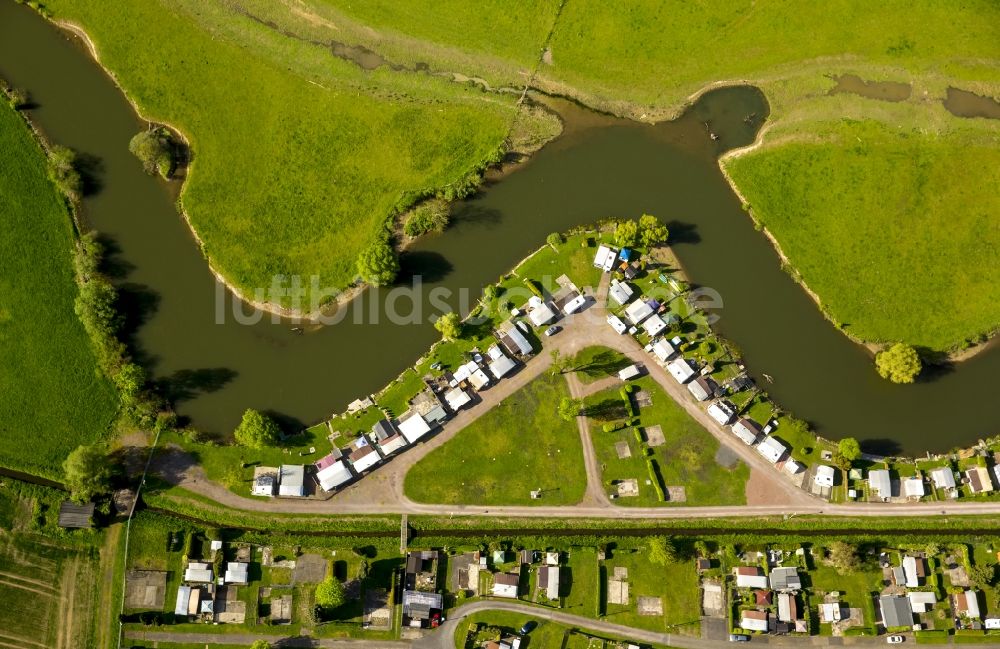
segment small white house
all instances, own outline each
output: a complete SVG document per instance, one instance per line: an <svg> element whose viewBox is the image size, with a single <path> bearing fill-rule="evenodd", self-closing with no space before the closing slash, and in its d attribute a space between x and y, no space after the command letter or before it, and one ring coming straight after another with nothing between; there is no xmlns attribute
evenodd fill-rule
<svg viewBox="0 0 1000 649"><path fill-rule="evenodd" d="M499 379L508 374L515 369L516 364L513 360L506 356L501 354L501 356L491 361L488 366L492 374L498 379Z"/></svg>
<svg viewBox="0 0 1000 649"><path fill-rule="evenodd" d="M720 400L710 405L707 410L708 414L720 425L728 425L732 420L735 414L735 409L731 404L724 400Z"/></svg>
<svg viewBox="0 0 1000 649"><path fill-rule="evenodd" d="M909 477L901 481L901 490L904 497L911 498L920 498L926 495L924 481L918 477Z"/></svg>
<svg viewBox="0 0 1000 649"><path fill-rule="evenodd" d="M788 452L788 448L779 442L773 436L766 436L757 447L757 452L774 465Z"/></svg>
<svg viewBox="0 0 1000 649"><path fill-rule="evenodd" d="M755 444L761 431L759 424L752 420L747 418L742 418L732 425L732 432L746 444L751 445Z"/></svg>
<svg viewBox="0 0 1000 649"><path fill-rule="evenodd" d="M655 336L664 330L667 326L663 319L658 314L654 314L643 322L642 326L649 336Z"/></svg>
<svg viewBox="0 0 1000 649"><path fill-rule="evenodd" d="M452 389L445 394L445 400L449 407L453 412L457 412L461 408L471 402L471 397L465 390L460 387L457 387Z"/></svg>
<svg viewBox="0 0 1000 649"><path fill-rule="evenodd" d="M329 491L351 480L353 476L347 464L344 460L338 460L324 466L317 471L316 476L321 488L325 491Z"/></svg>
<svg viewBox="0 0 1000 649"><path fill-rule="evenodd" d="M657 359L662 362L666 362L677 355L677 351L666 339L660 339L653 344L651 350Z"/></svg>
<svg viewBox="0 0 1000 649"><path fill-rule="evenodd" d="M616 279L612 279L609 292L609 297L620 306L626 304L633 294L633 290L628 284L620 282Z"/></svg>
<svg viewBox="0 0 1000 649"><path fill-rule="evenodd" d="M930 476L936 489L943 489L947 491L952 491L956 489L956 482L954 472L949 466L935 468L930 471Z"/></svg>
<svg viewBox="0 0 1000 649"><path fill-rule="evenodd" d="M582 295L579 295L563 306L563 313L568 316L578 311L583 308L587 301L586 297Z"/></svg>
<svg viewBox="0 0 1000 649"><path fill-rule="evenodd" d="M668 370L678 383L684 384L697 374L687 359L679 358L670 363L667 367Z"/></svg>
<svg viewBox="0 0 1000 649"><path fill-rule="evenodd" d="M618 372L618 378L623 381L635 378L641 375L641 372L638 366L633 364L625 368L624 368Z"/></svg>
<svg viewBox="0 0 1000 649"><path fill-rule="evenodd" d="M891 488L891 481L889 471L885 469L877 469L869 471L868 475L869 487L873 490L879 499L886 500L890 499L892 495Z"/></svg>
<svg viewBox="0 0 1000 649"><path fill-rule="evenodd" d="M937 601L935 593L930 591L912 591L907 594L908 599L910 600L911 608L914 613L925 613L929 611L933 608Z"/></svg>
<svg viewBox="0 0 1000 649"><path fill-rule="evenodd" d="M767 632L768 628L768 611L744 610L741 615L740 627L746 630L762 632Z"/></svg>
<svg viewBox="0 0 1000 649"><path fill-rule="evenodd" d="M555 319L556 314L548 302L533 297L532 299L537 300L536 305L528 312L528 318L535 327L543 326Z"/></svg>
<svg viewBox="0 0 1000 649"><path fill-rule="evenodd" d="M305 481L305 467L302 465L281 465L279 472L279 496L296 497L301 497L305 495L304 489Z"/></svg>
<svg viewBox="0 0 1000 649"><path fill-rule="evenodd" d="M397 428L411 445L431 430L429 425L418 413L414 411L400 419Z"/></svg>
<svg viewBox="0 0 1000 649"><path fill-rule="evenodd" d="M620 335L624 334L628 329L627 325L623 322L617 316L613 315L608 315L607 320L608 324Z"/></svg>
<svg viewBox="0 0 1000 649"><path fill-rule="evenodd" d="M617 258L617 251L613 248L604 245L600 245L594 258L593 264L596 268L600 268L606 272L611 270Z"/></svg>
<svg viewBox="0 0 1000 649"><path fill-rule="evenodd" d="M209 583L213 581L213 575L211 565L204 562L189 562L184 573L183 581L193 583Z"/></svg>
<svg viewBox="0 0 1000 649"><path fill-rule="evenodd" d="M249 583L249 577L248 572L249 564L245 562L228 562L224 578L224 583L231 584L245 585Z"/></svg>
<svg viewBox="0 0 1000 649"><path fill-rule="evenodd" d="M832 466L825 465L818 465L814 477L814 481L817 486L824 487L833 487L835 478L835 472Z"/></svg>
<svg viewBox="0 0 1000 649"><path fill-rule="evenodd" d="M639 325L642 321L651 316L654 312L651 306L642 300L638 299L629 305L625 311L626 316L633 325Z"/></svg>
<svg viewBox="0 0 1000 649"><path fill-rule="evenodd" d="M369 444L366 439L362 437L355 442L355 447L351 452L349 458L355 472L361 474L379 464L382 459L375 447Z"/></svg>

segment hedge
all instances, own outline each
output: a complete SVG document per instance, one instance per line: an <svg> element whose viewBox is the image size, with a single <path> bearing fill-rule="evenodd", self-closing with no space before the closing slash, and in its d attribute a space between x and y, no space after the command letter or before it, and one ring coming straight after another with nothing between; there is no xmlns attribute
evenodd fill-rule
<svg viewBox="0 0 1000 649"><path fill-rule="evenodd" d="M666 501L666 497L664 489L657 464L655 459L651 457L646 458L648 472L653 486L657 494L658 500L662 502Z"/></svg>

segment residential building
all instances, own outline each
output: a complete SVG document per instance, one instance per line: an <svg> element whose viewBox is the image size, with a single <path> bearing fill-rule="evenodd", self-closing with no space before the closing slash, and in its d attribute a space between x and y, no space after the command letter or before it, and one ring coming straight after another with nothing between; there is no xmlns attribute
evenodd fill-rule
<svg viewBox="0 0 1000 649"><path fill-rule="evenodd" d="M443 595L439 593L410 590L404 590L402 600L403 625L413 628L421 628L436 627L440 621L443 608Z"/></svg>
<svg viewBox="0 0 1000 649"><path fill-rule="evenodd" d="M888 469L878 469L876 470L870 470L868 474L868 481L871 489L879 499L886 501L890 499L892 495L890 475Z"/></svg>
<svg viewBox="0 0 1000 649"><path fill-rule="evenodd" d="M559 566L543 566L538 569L538 588L545 591L547 598L551 600L555 600L559 599L560 578L560 570Z"/></svg>
<svg viewBox="0 0 1000 649"><path fill-rule="evenodd" d="M286 465L280 465L279 474L279 496L294 497L303 497L305 494L305 469L304 465Z"/></svg>
<svg viewBox="0 0 1000 649"><path fill-rule="evenodd" d="M642 321L654 314L654 309L646 302L638 298L628 306L625 311L626 317L632 324L638 326Z"/></svg>
<svg viewBox="0 0 1000 649"><path fill-rule="evenodd" d="M677 351L670 342L665 339L658 339L652 346L651 351L660 362L666 362L677 355Z"/></svg>
<svg viewBox="0 0 1000 649"><path fill-rule="evenodd" d="M497 336L500 342L507 350L510 354L525 356L529 355L533 352L533 348L527 339L519 329L512 321L508 321L498 329Z"/></svg>
<svg viewBox="0 0 1000 649"><path fill-rule="evenodd" d="M843 607L839 602L833 602L829 603L820 603L820 619L822 623L830 623L842 620L845 614Z"/></svg>
<svg viewBox="0 0 1000 649"><path fill-rule="evenodd" d="M835 472L833 467L826 465L818 465L815 472L814 481L817 486L830 488L834 485L835 477Z"/></svg>
<svg viewBox="0 0 1000 649"><path fill-rule="evenodd" d="M982 466L975 466L967 469L963 475L969 486L971 493L975 494L992 492L994 488L990 474L986 467Z"/></svg>
<svg viewBox="0 0 1000 649"><path fill-rule="evenodd" d="M683 358L679 358L668 364L667 368L670 373L678 383L684 384L696 375L696 371L688 360Z"/></svg>
<svg viewBox="0 0 1000 649"><path fill-rule="evenodd" d="M905 581L906 588L916 588L922 585L921 581L926 575L925 562L923 558L908 555L903 557L902 561L902 565Z"/></svg>
<svg viewBox="0 0 1000 649"><path fill-rule="evenodd" d="M777 463L788 451L788 448L772 436L766 436L756 447L759 454L773 464Z"/></svg>
<svg viewBox="0 0 1000 649"><path fill-rule="evenodd" d="M699 401L705 401L713 397L718 388L718 384L714 380L709 377L703 376L697 376L694 380L687 384L687 388L692 395Z"/></svg>
<svg viewBox="0 0 1000 649"><path fill-rule="evenodd" d="M617 260L617 250L613 248L604 245L600 245L594 258L593 265L597 268L599 268L606 272L611 270Z"/></svg>
<svg viewBox="0 0 1000 649"><path fill-rule="evenodd" d="M795 460L789 459L784 463L783 470L790 475L796 475L804 470L804 466L799 462Z"/></svg>
<svg viewBox="0 0 1000 649"><path fill-rule="evenodd" d="M666 329L667 325L659 315L653 314L643 322L642 326L648 335L652 336L656 336L665 329Z"/></svg>
<svg viewBox="0 0 1000 649"><path fill-rule="evenodd" d="M249 564L245 562L228 562L226 568L224 579L224 583L231 584L245 585L249 583L249 579L248 572Z"/></svg>
<svg viewBox="0 0 1000 649"><path fill-rule="evenodd" d="M383 419L372 426L371 433L372 437L379 444L399 433L396 428L389 419Z"/></svg>
<svg viewBox="0 0 1000 649"><path fill-rule="evenodd" d="M801 590L802 587L801 580L796 568L792 567L777 567L772 570L769 576L770 589L781 592L791 592Z"/></svg>
<svg viewBox="0 0 1000 649"><path fill-rule="evenodd" d="M937 601L935 593L931 591L911 591L906 594L910 602L911 610L915 613L925 613L929 611L933 608Z"/></svg>
<svg viewBox="0 0 1000 649"><path fill-rule="evenodd" d="M767 589L769 585L768 578L762 573L761 569L755 566L739 566L734 569L737 587L744 588L756 588Z"/></svg>
<svg viewBox="0 0 1000 649"><path fill-rule="evenodd" d="M548 324L555 319L556 313L547 301L543 300L534 295L529 301L530 309L528 312L528 318L534 327L540 327Z"/></svg>
<svg viewBox="0 0 1000 649"><path fill-rule="evenodd" d="M747 418L742 418L732 425L732 432L749 446L755 444L761 432L761 428L759 424L751 419Z"/></svg>
<svg viewBox="0 0 1000 649"><path fill-rule="evenodd" d="M763 589L756 589L752 591L755 603L758 607L770 607L773 603L773 595L772 591Z"/></svg>
<svg viewBox="0 0 1000 649"><path fill-rule="evenodd" d="M317 469L316 478L321 488L325 491L330 491L344 484L349 481L354 477L347 463L343 459L337 460L332 459L332 456L327 456L314 465Z"/></svg>
<svg viewBox="0 0 1000 649"><path fill-rule="evenodd" d="M461 386L450 389L444 396L446 402L449 408L454 412L456 412L464 406L471 402L471 397Z"/></svg>
<svg viewBox="0 0 1000 649"><path fill-rule="evenodd" d="M558 552L546 552L544 557L545 565L555 566L559 565L560 559Z"/></svg>
<svg viewBox="0 0 1000 649"><path fill-rule="evenodd" d="M620 335L624 334L628 329L627 325L623 322L617 316L613 315L608 315L607 320L608 324Z"/></svg>
<svg viewBox="0 0 1000 649"><path fill-rule="evenodd" d="M708 414L720 425L728 425L732 420L735 415L736 410L733 404L726 400L719 400L710 405L707 410Z"/></svg>
<svg viewBox="0 0 1000 649"><path fill-rule="evenodd" d="M883 623L886 629L898 628L903 627L910 628L913 624L913 614L909 599L903 596L883 595L879 600Z"/></svg>
<svg viewBox="0 0 1000 649"><path fill-rule="evenodd" d="M909 498L920 498L926 495L925 486L922 478L918 477L909 477L901 480L901 491L903 496Z"/></svg>
<svg viewBox="0 0 1000 649"><path fill-rule="evenodd" d="M189 605L191 598L192 586L182 585L178 589L174 614L180 617L186 617L188 614Z"/></svg>
<svg viewBox="0 0 1000 649"><path fill-rule="evenodd" d="M408 445L407 441L403 435L399 433L397 433L378 442L379 448L383 456L387 457Z"/></svg>
<svg viewBox="0 0 1000 649"><path fill-rule="evenodd" d="M611 281L609 292L609 297L620 306L624 306L632 296L634 291L627 283L619 282L616 278Z"/></svg>
<svg viewBox="0 0 1000 649"><path fill-rule="evenodd" d="M211 564L204 562L189 562L184 572L183 581L193 583L211 583L213 580L213 574Z"/></svg>
<svg viewBox="0 0 1000 649"><path fill-rule="evenodd" d="M253 484L251 488L251 494L255 496L262 496L271 497L275 494L277 483L277 469L272 467L257 467L255 470L255 475ZM263 468L265 471L258 471Z"/></svg>
<svg viewBox="0 0 1000 649"><path fill-rule="evenodd" d="M741 612L740 627L746 630L764 632L768 632L768 615L767 611L749 610L745 610Z"/></svg>
<svg viewBox="0 0 1000 649"><path fill-rule="evenodd" d="M418 413L411 411L400 419L397 426L400 432L411 445L429 432L431 429L427 422Z"/></svg>
<svg viewBox="0 0 1000 649"><path fill-rule="evenodd" d="M794 622L798 617L798 612L796 599L794 594L790 593L778 593L778 620L784 622Z"/></svg>
<svg viewBox="0 0 1000 649"><path fill-rule="evenodd" d="M518 594L519 575L514 573L496 573L494 576L494 582L492 592L493 596L516 599Z"/></svg>
<svg viewBox="0 0 1000 649"><path fill-rule="evenodd" d="M618 372L618 378L623 381L635 378L641 375L641 372L638 366L634 364L624 368Z"/></svg>
<svg viewBox="0 0 1000 649"><path fill-rule="evenodd" d="M955 602L955 613L960 617L971 619L978 619L981 615L979 604L978 592L973 590L967 590L954 596Z"/></svg>
<svg viewBox="0 0 1000 649"><path fill-rule="evenodd" d="M563 306L562 309L563 314L567 316L577 312L586 304L587 300L586 296L580 295L576 295Z"/></svg>
<svg viewBox="0 0 1000 649"><path fill-rule="evenodd" d="M930 473L930 476L936 489L943 489L947 491L955 490L957 486L954 473L950 466L934 468Z"/></svg>
<svg viewBox="0 0 1000 649"><path fill-rule="evenodd" d="M350 451L349 459L355 472L359 475L372 468L381 462L381 457L373 445L368 443L367 439L363 437L359 437L354 444L354 448Z"/></svg>

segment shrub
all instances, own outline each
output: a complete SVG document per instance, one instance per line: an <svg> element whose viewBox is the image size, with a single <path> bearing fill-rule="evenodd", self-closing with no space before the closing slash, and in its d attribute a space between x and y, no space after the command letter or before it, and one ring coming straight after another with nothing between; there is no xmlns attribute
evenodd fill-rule
<svg viewBox="0 0 1000 649"><path fill-rule="evenodd" d="M362 280L375 286L382 286L390 284L394 281L399 271L399 261L395 250L391 244L387 234L384 234L362 251L357 258L356 263L358 274Z"/></svg>
<svg viewBox="0 0 1000 649"><path fill-rule="evenodd" d="M169 178L175 167L175 156L176 146L170 133L164 128L154 128L140 132L133 137L129 144L129 151L140 160L145 171L150 175L158 173L165 178Z"/></svg>
<svg viewBox="0 0 1000 649"><path fill-rule="evenodd" d="M403 229L405 235L413 237L432 232L442 233L447 227L450 220L447 203L440 199L436 198L426 201L417 206L406 219Z"/></svg>
<svg viewBox="0 0 1000 649"><path fill-rule="evenodd" d="M77 160L76 155L71 149L61 146L53 146L49 152L48 174L50 179L60 192L71 201L79 199L82 186L82 179L76 167Z"/></svg>
<svg viewBox="0 0 1000 649"><path fill-rule="evenodd" d="M667 500L659 470L658 465L655 459L651 457L646 458L648 473L652 484L657 495L658 501L663 502Z"/></svg>
<svg viewBox="0 0 1000 649"><path fill-rule="evenodd" d="M272 419L253 409L246 409L241 422L234 432L234 438L237 443L248 448L260 449L266 446L272 446L276 444L280 436L280 429Z"/></svg>
<svg viewBox="0 0 1000 649"><path fill-rule="evenodd" d="M875 360L878 373L883 377L895 383L913 383L922 368L919 356L914 348L902 343L897 343L888 349L878 353Z"/></svg>

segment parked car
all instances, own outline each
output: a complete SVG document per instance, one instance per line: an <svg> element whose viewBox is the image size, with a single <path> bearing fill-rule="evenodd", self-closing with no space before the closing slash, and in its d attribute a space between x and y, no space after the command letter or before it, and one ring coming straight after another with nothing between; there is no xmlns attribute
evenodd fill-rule
<svg viewBox="0 0 1000 649"><path fill-rule="evenodd" d="M533 620L529 620L521 627L520 632L521 636L529 633L537 627L537 622Z"/></svg>
<svg viewBox="0 0 1000 649"><path fill-rule="evenodd" d="M904 636L900 635L892 635L887 637L887 644L899 644L904 642Z"/></svg>
<svg viewBox="0 0 1000 649"><path fill-rule="evenodd" d="M750 642L750 636L741 634L729 634L729 642Z"/></svg>
<svg viewBox="0 0 1000 649"><path fill-rule="evenodd" d="M545 336L549 337L557 333L561 330L561 327L557 325L553 325L544 331Z"/></svg>

